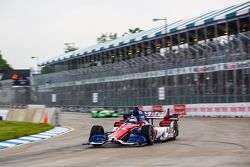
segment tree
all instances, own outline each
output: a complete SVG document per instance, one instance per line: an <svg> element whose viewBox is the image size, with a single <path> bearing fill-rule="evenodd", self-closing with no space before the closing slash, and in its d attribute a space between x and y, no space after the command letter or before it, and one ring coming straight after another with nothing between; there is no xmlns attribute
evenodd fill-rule
<svg viewBox="0 0 250 167"><path fill-rule="evenodd" d="M46 74L54 72L53 68L50 66L44 66L41 70L42 75L43 74Z"/></svg>
<svg viewBox="0 0 250 167"><path fill-rule="evenodd" d="M4 58L3 60L3 57L0 51L0 70L9 70L13 69L7 62Z"/></svg>
<svg viewBox="0 0 250 167"><path fill-rule="evenodd" d="M129 29L129 31L131 34L136 33L142 32L144 30L142 30L138 27L137 27L133 29Z"/></svg>
<svg viewBox="0 0 250 167"><path fill-rule="evenodd" d="M97 38L97 42L100 43L104 43L108 40L107 37L108 37L106 32L105 34L103 34L99 37Z"/></svg>
<svg viewBox="0 0 250 167"><path fill-rule="evenodd" d="M105 43L105 42L114 40L118 38L118 34L116 33L106 33L102 34L99 38L98 36L97 41L99 43ZM124 36L136 33L142 32L144 30L142 30L138 27L137 27L133 29L129 29L128 32L123 33L122 37L123 36Z"/></svg>
<svg viewBox="0 0 250 167"><path fill-rule="evenodd" d="M71 52L76 50L79 49L79 48L75 46L75 43L65 43L66 47L64 50L65 53Z"/></svg>
<svg viewBox="0 0 250 167"><path fill-rule="evenodd" d="M129 29L127 33L126 31L122 36L124 36L136 33L142 32L144 30L142 30L138 27L137 27L133 29Z"/></svg>
<svg viewBox="0 0 250 167"><path fill-rule="evenodd" d="M97 38L97 42L100 43L104 43L108 41L114 40L118 38L118 34L116 33L107 33L103 34L99 37Z"/></svg>
<svg viewBox="0 0 250 167"><path fill-rule="evenodd" d="M118 38L118 34L116 33L110 33L109 35L109 39L112 40L114 40Z"/></svg>

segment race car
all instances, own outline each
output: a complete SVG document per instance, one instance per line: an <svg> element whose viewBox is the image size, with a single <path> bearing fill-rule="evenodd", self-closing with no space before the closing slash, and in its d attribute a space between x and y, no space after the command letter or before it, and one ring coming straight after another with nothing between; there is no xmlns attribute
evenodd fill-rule
<svg viewBox="0 0 250 167"><path fill-rule="evenodd" d="M130 115L132 116L126 120L121 120L114 123L114 129L110 132L105 132L103 126L98 125L94 125L91 130L88 144L95 146L100 146L108 142L115 143L119 143L125 145L151 145L155 143L153 142L160 141L165 141L171 139L176 139L179 133L178 124L179 118L177 114L170 115L168 111L159 123L159 127L153 126L153 119L160 118L151 113L145 113L146 118L142 120L138 120L134 115ZM149 120L151 120L150 122L149 124Z"/></svg>
<svg viewBox="0 0 250 167"><path fill-rule="evenodd" d="M97 108L93 108L91 109L90 110L91 116L94 118L98 118L113 117L117 117L119 116L119 112L112 109Z"/></svg>

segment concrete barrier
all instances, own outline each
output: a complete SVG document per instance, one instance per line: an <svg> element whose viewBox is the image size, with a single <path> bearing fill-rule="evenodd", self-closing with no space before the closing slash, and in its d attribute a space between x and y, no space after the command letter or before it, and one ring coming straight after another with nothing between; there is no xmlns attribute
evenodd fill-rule
<svg viewBox="0 0 250 167"><path fill-rule="evenodd" d="M45 109L26 109L26 116L24 121L27 122L38 123L42 123L42 119L45 111L43 110Z"/></svg>
<svg viewBox="0 0 250 167"><path fill-rule="evenodd" d="M58 108L46 108L45 110L45 114L47 111L48 117L48 123L52 125L59 126L61 125L61 110Z"/></svg>
<svg viewBox="0 0 250 167"><path fill-rule="evenodd" d="M26 108L31 109L45 109L47 107L44 105L30 104L26 106L28 107Z"/></svg>
<svg viewBox="0 0 250 167"><path fill-rule="evenodd" d="M186 105L186 111L187 115L194 116L231 116L236 117L234 116L245 117L250 117L250 103L209 103L205 104L192 104Z"/></svg>
<svg viewBox="0 0 250 167"><path fill-rule="evenodd" d="M4 109L0 109L0 118L1 116L2 120L5 120L9 111L10 110Z"/></svg>
<svg viewBox="0 0 250 167"><path fill-rule="evenodd" d="M30 109L12 109L8 111L6 118L6 120L13 121L18 121L36 123L44 123L45 120L45 118L47 123L56 126L60 126L61 124L61 113L59 108L33 108L33 107Z"/></svg>
<svg viewBox="0 0 250 167"><path fill-rule="evenodd" d="M7 115L6 120L11 121L20 121L25 122L26 114L27 114L27 110L25 109L13 109L9 110L9 111Z"/></svg>
<svg viewBox="0 0 250 167"><path fill-rule="evenodd" d="M242 103L211 103L191 104L184 104L185 106L185 115L190 116L212 116L216 117L217 116L242 117L250 117L250 102L244 102ZM170 109L172 111L174 111L174 105L161 105L162 111L167 111L165 110ZM140 106L140 108L144 111L154 111L155 106ZM159 108L159 105L156 106Z"/></svg>

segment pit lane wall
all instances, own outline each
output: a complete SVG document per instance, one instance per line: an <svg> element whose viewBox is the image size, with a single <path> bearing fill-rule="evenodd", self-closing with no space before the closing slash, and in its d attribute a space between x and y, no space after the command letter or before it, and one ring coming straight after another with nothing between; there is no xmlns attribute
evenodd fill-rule
<svg viewBox="0 0 250 167"><path fill-rule="evenodd" d="M0 109L0 118L1 116L2 120L15 121L27 122L36 123L43 123L50 124L56 126L60 126L61 124L61 116L60 109L58 108L29 108L25 109Z"/></svg>
<svg viewBox="0 0 250 167"><path fill-rule="evenodd" d="M164 105L144 106L140 106L143 111L149 111L147 112L153 111L157 112L161 111L165 111L169 109L173 112L176 113L183 115L190 116L215 116L213 117L220 116L229 116L234 117L238 116L239 117L250 117L250 102L246 102L248 103L212 103L192 104L184 104L168 105Z"/></svg>

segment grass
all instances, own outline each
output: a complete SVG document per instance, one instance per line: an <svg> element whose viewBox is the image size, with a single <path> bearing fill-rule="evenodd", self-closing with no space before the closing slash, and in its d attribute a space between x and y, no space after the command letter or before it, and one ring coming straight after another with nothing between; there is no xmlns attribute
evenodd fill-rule
<svg viewBox="0 0 250 167"><path fill-rule="evenodd" d="M0 121L0 141L2 141L17 138L25 136L27 136L40 133L51 129L53 128L53 126L46 124L38 124L23 122L5 121Z"/></svg>

